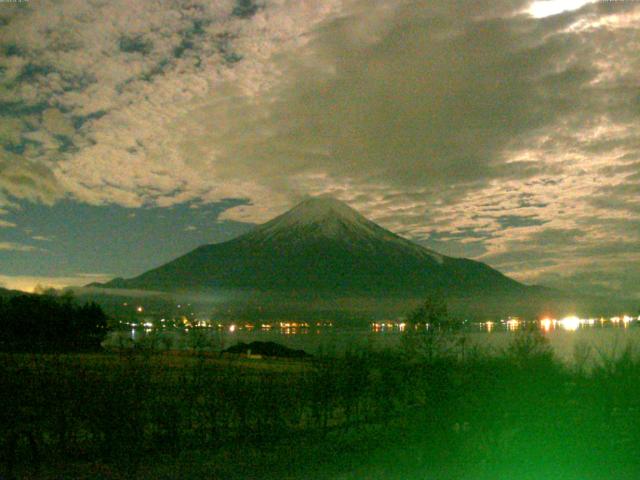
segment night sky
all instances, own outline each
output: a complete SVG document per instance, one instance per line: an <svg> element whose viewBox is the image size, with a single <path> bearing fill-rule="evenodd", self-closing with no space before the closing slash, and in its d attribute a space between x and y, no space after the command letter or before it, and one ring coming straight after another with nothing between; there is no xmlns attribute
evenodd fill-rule
<svg viewBox="0 0 640 480"><path fill-rule="evenodd" d="M269 0L263 1L35 0L21 3L0 3L0 285L31 290L36 284L62 286L136 275L204 243L224 241L290 208L307 195L332 194L390 230L446 254L478 259L523 282L640 298L640 2L539 1Z"/></svg>

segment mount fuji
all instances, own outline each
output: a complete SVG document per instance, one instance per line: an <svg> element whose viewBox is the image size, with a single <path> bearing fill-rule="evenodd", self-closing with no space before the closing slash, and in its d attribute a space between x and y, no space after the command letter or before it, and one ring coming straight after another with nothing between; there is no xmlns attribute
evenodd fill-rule
<svg viewBox="0 0 640 480"><path fill-rule="evenodd" d="M531 288L517 282L485 264L467 259L445 256L410 241L372 222L344 203L329 197L312 197L285 213L243 235L223 243L204 245L170 262L130 279L113 279L102 287L177 292L200 290L232 289L246 291L285 293L289 296L308 293L325 296L416 297L438 291L453 295L519 295Z"/></svg>

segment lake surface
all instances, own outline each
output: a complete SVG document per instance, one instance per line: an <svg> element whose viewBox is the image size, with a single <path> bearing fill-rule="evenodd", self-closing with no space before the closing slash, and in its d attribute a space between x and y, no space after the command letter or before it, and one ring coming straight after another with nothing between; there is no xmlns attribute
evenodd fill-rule
<svg viewBox="0 0 640 480"><path fill-rule="evenodd" d="M172 328L157 330L140 328L110 333L104 345L112 348L129 347L135 344L143 344L159 350L168 349L187 349L200 348L212 351L218 351L240 342L273 341L295 349L301 349L313 354L325 353L339 354L351 349L356 350L362 348L376 349L395 348L400 346L405 327L402 323L389 322L358 327L338 326L329 323L318 325L278 323L266 327L229 324L211 328L181 329ZM626 317L617 321L580 319L571 317L561 320L545 320L527 323L516 320L469 324L464 327L463 332L468 344L496 351L506 348L522 328L538 328L548 340L558 357L567 362L573 362L577 351L582 354L588 352L591 361L596 360L601 356L617 356L629 345L640 350L640 322L635 318Z"/></svg>

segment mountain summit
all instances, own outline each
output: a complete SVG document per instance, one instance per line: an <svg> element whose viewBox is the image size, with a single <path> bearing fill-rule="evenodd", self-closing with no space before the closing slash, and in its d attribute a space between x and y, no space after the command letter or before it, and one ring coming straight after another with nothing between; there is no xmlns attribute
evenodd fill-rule
<svg viewBox="0 0 640 480"><path fill-rule="evenodd" d="M329 197L313 197L305 200L289 211L230 241L202 246L166 264L128 280L117 279L103 285L107 287L169 291L240 289L244 291L283 292L289 296L304 292L331 296L419 296L435 291L445 291L452 294L476 295L484 292L516 294L527 288L486 265L475 261L444 256L397 235L372 222L344 203Z"/></svg>
<svg viewBox="0 0 640 480"><path fill-rule="evenodd" d="M256 228L245 236L248 240L262 244L277 242L284 246L292 246L321 240L342 244L351 250L358 248L371 251L377 248L383 250L392 245L398 250L403 250L405 254L422 258L428 257L438 262L442 262L442 255L418 245L383 228L367 219L354 209L342 202L331 197L311 197L287 212Z"/></svg>
<svg viewBox="0 0 640 480"><path fill-rule="evenodd" d="M374 225L355 210L344 203L330 197L312 197L302 202L287 212L256 228L251 234L252 238L279 236L283 234L290 237L292 233L306 232L306 234L338 238L342 233L351 232L355 234L366 235L371 233L369 224Z"/></svg>
<svg viewBox="0 0 640 480"><path fill-rule="evenodd" d="M361 214L346 204L332 197L325 196L309 197L290 210L257 228L260 229L270 227L285 228L295 225L302 225L329 221L338 219L355 224L369 222Z"/></svg>

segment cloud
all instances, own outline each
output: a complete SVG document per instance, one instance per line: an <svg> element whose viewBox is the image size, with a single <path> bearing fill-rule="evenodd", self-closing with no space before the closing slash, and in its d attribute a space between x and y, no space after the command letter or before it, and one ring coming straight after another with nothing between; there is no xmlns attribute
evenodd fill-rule
<svg viewBox="0 0 640 480"><path fill-rule="evenodd" d="M0 219L0 228L12 228L16 226L16 224L12 222Z"/></svg>
<svg viewBox="0 0 640 480"><path fill-rule="evenodd" d="M80 286L92 282L105 282L113 277L109 275L100 273L81 273L71 276L16 276L0 275L0 283L4 288L13 289L29 292L32 292L42 288L52 288L59 289L71 286Z"/></svg>
<svg viewBox="0 0 640 480"><path fill-rule="evenodd" d="M39 250L39 249L33 246L11 242L0 242L0 251L6 251L27 252L31 252Z"/></svg>
<svg viewBox="0 0 640 480"><path fill-rule="evenodd" d="M214 174L202 175L206 164L183 155L179 146L190 135L189 127L179 127L202 100L224 99L231 84L238 94L251 95L267 87L275 75L270 57L276 52L305 42L304 35L311 27L336 10L339 2L277 1L251 15L233 14L234 2L230 0L214 2L196 1L186 5L149 0L132 5L124 0L94 4L72 0L63 4L51 1L39 2L37 8L16 9L3 33L4 57L0 61L5 80L0 91L5 135L0 137L5 149L20 156L8 159L15 164L27 158L32 164L50 171L63 192L91 204L115 203L135 207L145 204L173 204L199 197L218 201L242 186L240 181L228 188Z"/></svg>
<svg viewBox="0 0 640 480"><path fill-rule="evenodd" d="M578 206L586 207L585 198L595 190L596 183L613 185L617 181L598 172L604 165L614 165L637 147L631 135L634 116L613 118L626 110L633 87L610 89L611 84L600 77L611 65L594 65L594 58L604 61L605 36L619 35L617 29L571 32L571 25L598 15L595 8L542 21L503 12L503 18L453 14L447 9L399 3L369 12L365 7L324 25L298 55L287 56L280 64L285 79L261 98L231 99L228 104L205 105L191 117L198 126L184 147L185 154L211 159L212 171L229 182L242 178L254 183L255 205L265 212L251 217L251 208L244 206L225 213L226 218L266 219L269 192L288 192L289 204L306 193L330 192L351 201L371 215L388 218L393 210L416 216L417 223L404 231L418 236L426 224L446 218L446 228L491 227L476 206L499 196L507 202L529 195L528 202L557 206L546 211L548 217L574 204L580 189L585 190ZM517 205L502 204L504 211L520 215L531 211L514 211ZM397 196L389 202L386 195L400 192ZM402 221L397 214L391 226ZM407 199L418 194L420 201Z"/></svg>
<svg viewBox="0 0 640 480"><path fill-rule="evenodd" d="M24 199L41 203L50 204L62 196L63 192L51 169L42 163L26 159L5 151L0 151L0 201L3 194L18 199ZM5 206L10 202L5 201Z"/></svg>
<svg viewBox="0 0 640 480"><path fill-rule="evenodd" d="M583 272L600 269L612 278L623 266L624 255L634 259L633 242L640 242L640 230L633 227L640 218L638 163L640 156L638 77L640 37L640 5L634 2L544 2L517 1L439 2L392 0L363 1L273 0L249 15L233 15L234 1L175 3L158 1L89 3L72 0L63 3L44 1L27 9L14 10L3 30L0 97L0 205L10 209L14 198L49 204L67 196L93 205L169 206L195 200L206 203L234 197L248 200L224 212L218 219L262 222L309 194L332 193L394 231L457 255L472 255L523 279L538 280L576 271L575 284L593 281Z"/></svg>

